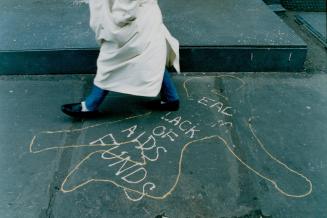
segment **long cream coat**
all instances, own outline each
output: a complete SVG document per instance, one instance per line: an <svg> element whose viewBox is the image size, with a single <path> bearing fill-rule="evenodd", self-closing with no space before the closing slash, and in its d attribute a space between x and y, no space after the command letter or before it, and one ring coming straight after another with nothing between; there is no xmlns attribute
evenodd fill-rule
<svg viewBox="0 0 327 218"><path fill-rule="evenodd" d="M102 89L129 94L135 95L152 97L158 95L161 87L163 76L165 66L174 66L177 71L180 72L179 61L179 44L177 40L173 38L163 23L160 9L156 0L89 0L90 12L90 25L96 35L96 39L101 46L99 56L97 62L97 73L93 83Z"/></svg>

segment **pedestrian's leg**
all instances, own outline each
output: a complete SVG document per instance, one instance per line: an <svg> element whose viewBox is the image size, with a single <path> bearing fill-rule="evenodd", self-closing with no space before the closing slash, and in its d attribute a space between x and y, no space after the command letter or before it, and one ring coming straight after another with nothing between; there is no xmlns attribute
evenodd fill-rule
<svg viewBox="0 0 327 218"><path fill-rule="evenodd" d="M84 111L96 111L105 98L108 93L108 91L100 88L95 85L93 85L92 90L88 97L86 98L85 102L82 102L83 110Z"/></svg>
<svg viewBox="0 0 327 218"><path fill-rule="evenodd" d="M102 89L94 85L90 94L86 99L85 101L78 103L66 104L61 107L62 111L66 114L73 117L84 118L89 118L97 116L99 113L97 110L100 105L103 101L105 97L108 93L108 91Z"/></svg>
<svg viewBox="0 0 327 218"><path fill-rule="evenodd" d="M153 101L151 101L149 105L150 109L156 110L171 111L175 111L179 109L179 96L178 96L176 88L171 78L169 71L165 69L160 95L161 99L158 101L159 100Z"/></svg>
<svg viewBox="0 0 327 218"><path fill-rule="evenodd" d="M164 102L172 102L180 100L175 86L171 78L169 71L166 68L165 70L162 85L160 93L161 97L161 100Z"/></svg>

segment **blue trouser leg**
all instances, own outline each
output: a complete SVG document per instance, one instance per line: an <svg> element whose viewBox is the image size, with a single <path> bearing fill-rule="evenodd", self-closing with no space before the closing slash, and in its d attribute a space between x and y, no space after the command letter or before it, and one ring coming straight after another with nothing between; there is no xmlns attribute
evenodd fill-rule
<svg viewBox="0 0 327 218"><path fill-rule="evenodd" d="M161 95L161 100L167 102L179 100L179 96L178 96L176 88L171 78L169 71L166 68L165 70L162 85L160 93Z"/></svg>
<svg viewBox="0 0 327 218"><path fill-rule="evenodd" d="M101 104L108 93L108 91L106 90L104 90L94 85L93 84L92 90L90 94L86 99L85 101L87 109L90 111L94 111L97 110L100 105Z"/></svg>
<svg viewBox="0 0 327 218"><path fill-rule="evenodd" d="M160 93L161 95L161 100L167 102L179 100L179 96L178 96L176 88L170 76L169 72L166 68L165 70L162 85ZM86 106L89 111L93 111L97 110L100 105L101 104L108 93L108 91L100 88L94 85L93 84L92 90L89 96L85 99Z"/></svg>

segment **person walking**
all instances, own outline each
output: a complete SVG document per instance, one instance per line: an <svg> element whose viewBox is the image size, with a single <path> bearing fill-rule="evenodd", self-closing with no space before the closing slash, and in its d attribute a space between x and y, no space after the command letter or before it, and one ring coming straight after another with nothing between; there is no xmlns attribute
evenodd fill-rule
<svg viewBox="0 0 327 218"><path fill-rule="evenodd" d="M83 102L62 105L62 111L66 114L75 117L85 117L97 115L99 106L110 91L139 96L152 97L156 97L160 94L160 100L153 103L154 108L162 110L174 111L179 109L179 97L170 76L170 72L166 69L173 66L177 72L180 73L179 57L179 41L173 37L163 23L162 15L157 0L89 0L90 16L90 26L95 33L97 42L100 46L100 52L97 61L97 71L93 83L93 87L88 97Z"/></svg>

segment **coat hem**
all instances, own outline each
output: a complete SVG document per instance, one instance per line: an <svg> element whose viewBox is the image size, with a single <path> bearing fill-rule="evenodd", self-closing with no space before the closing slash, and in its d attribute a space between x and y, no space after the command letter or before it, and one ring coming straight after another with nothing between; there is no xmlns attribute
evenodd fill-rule
<svg viewBox="0 0 327 218"><path fill-rule="evenodd" d="M102 85L99 83L95 81L92 83L98 87L104 90L120 93L125 94L136 96L147 97L157 97L159 95L161 87L160 88L156 93L157 94L147 94L139 92L133 91L127 90L129 89L117 88L107 87Z"/></svg>

